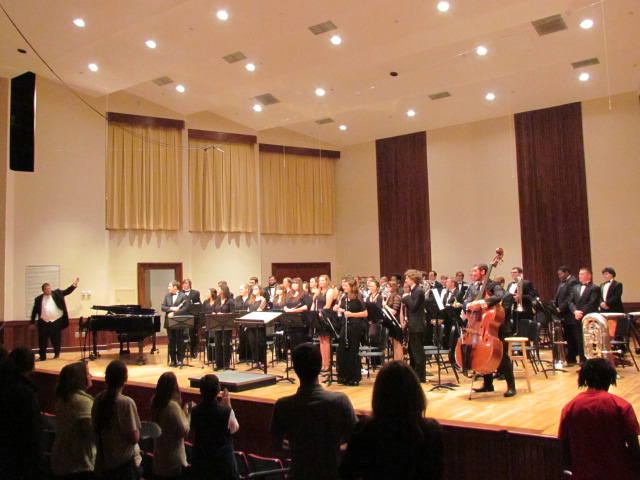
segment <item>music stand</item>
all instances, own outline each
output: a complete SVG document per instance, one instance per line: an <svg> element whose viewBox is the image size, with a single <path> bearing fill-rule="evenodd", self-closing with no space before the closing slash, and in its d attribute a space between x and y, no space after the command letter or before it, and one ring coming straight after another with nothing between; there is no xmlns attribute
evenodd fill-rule
<svg viewBox="0 0 640 480"><path fill-rule="evenodd" d="M224 332L234 330L235 326L235 320L238 316L233 313L228 313L226 314L204 314L205 326L207 333L207 343L210 330L211 331L220 331L222 336L221 346L223 363L222 370L226 370L225 363L225 349ZM235 370L235 368L229 367L228 370ZM206 347L208 350L208 342Z"/></svg>
<svg viewBox="0 0 640 480"><path fill-rule="evenodd" d="M282 315L282 312L252 312L239 318L235 318L235 322L247 328L262 328L266 330L266 325L269 324ZM265 357L265 360L263 367L264 374L267 374L267 362ZM265 353L266 351L266 341L265 343ZM258 359L258 364L261 359ZM253 358L254 362L257 360Z"/></svg>
<svg viewBox="0 0 640 480"><path fill-rule="evenodd" d="M317 329L328 330L330 335L330 339L338 339L339 335L329 317L330 316L336 314L331 310L323 309L319 311L313 311L303 312L307 315L310 326ZM335 378L337 381L337 374L334 374L333 369L334 362L333 357L333 348L330 346L329 372L324 377L323 383L327 383L327 385L331 385Z"/></svg>
<svg viewBox="0 0 640 480"><path fill-rule="evenodd" d="M282 312L279 317L280 326L283 328L285 340L285 360L286 364L285 371L285 377L279 378L278 381L288 381L291 383L295 383L295 379L289 378L289 370L293 367L289 365L289 350L291 335L291 330L294 328L304 327L309 320L304 318L300 313L292 312Z"/></svg>
<svg viewBox="0 0 640 480"><path fill-rule="evenodd" d="M194 316L190 315L175 315L172 317L167 317L167 330L183 330L184 335L184 329L195 328L195 320ZM184 360L188 358L183 349L182 355L183 357L182 364L180 367L184 366ZM169 363L170 357L170 353L168 348L167 351L167 360ZM181 337L178 341L184 345L184 338ZM178 353L180 353L180 345L178 345ZM187 366L191 366L188 362Z"/></svg>

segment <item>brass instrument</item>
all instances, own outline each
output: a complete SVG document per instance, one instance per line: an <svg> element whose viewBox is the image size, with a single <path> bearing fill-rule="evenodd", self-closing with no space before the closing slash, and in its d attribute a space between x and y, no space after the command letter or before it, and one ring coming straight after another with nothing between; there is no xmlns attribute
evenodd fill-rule
<svg viewBox="0 0 640 480"><path fill-rule="evenodd" d="M584 342L584 350L586 359L595 358L605 358L614 366L613 353L618 353L611 350L611 346L608 323L606 319L601 315L597 313L591 313L583 317L582 322L582 327Z"/></svg>
<svg viewBox="0 0 640 480"><path fill-rule="evenodd" d="M525 311L524 310L523 303L522 291L523 293L523 281L524 283L523 275L521 275L517 277L517 291L519 298L516 311L521 312Z"/></svg>
<svg viewBox="0 0 640 480"><path fill-rule="evenodd" d="M567 364L565 349L566 342L563 337L562 321L557 318L553 318L550 332L551 334L553 368L562 370Z"/></svg>

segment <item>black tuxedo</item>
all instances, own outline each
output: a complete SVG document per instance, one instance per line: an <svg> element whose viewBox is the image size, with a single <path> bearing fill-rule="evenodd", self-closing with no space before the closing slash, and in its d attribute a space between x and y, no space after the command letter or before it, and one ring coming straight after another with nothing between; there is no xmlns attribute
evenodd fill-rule
<svg viewBox="0 0 640 480"><path fill-rule="evenodd" d="M51 322L46 322L40 318L42 311L42 305L44 297L44 293L35 298L31 316L31 323L34 324L38 318L37 326L38 330L39 350L39 356L40 360L46 360L47 341L50 337L55 357L59 356L61 348L61 331L68 326L69 322L68 311L64 297L73 292L77 287L72 285L64 290L56 289L51 291L51 297L57 307L62 311L62 315L57 319Z"/></svg>
<svg viewBox="0 0 640 480"><path fill-rule="evenodd" d="M268 304L271 309L273 307L272 302L276 295L276 292L278 285L277 283L272 286L268 285L264 287L262 293L263 297L267 300Z"/></svg>
<svg viewBox="0 0 640 480"><path fill-rule="evenodd" d="M569 276L565 281L560 283L558 287L555 303L556 308L558 309L559 313L563 320L563 323L571 323L574 318L569 306L569 301L572 291L575 286L580 284L579 280L573 276Z"/></svg>
<svg viewBox="0 0 640 480"><path fill-rule="evenodd" d="M604 287L607 282L604 283L600 286L601 294L600 302L606 302L608 309L600 308L600 311L604 313L624 313L623 303L622 302L623 284L615 280L611 280L609 288L607 292L607 297L604 299Z"/></svg>
<svg viewBox="0 0 640 480"><path fill-rule="evenodd" d="M457 288L461 293L464 296L469 287L469 285L467 282L461 281L463 282L456 282L456 286Z"/></svg>
<svg viewBox="0 0 640 480"><path fill-rule="evenodd" d="M183 361L184 355L183 329L168 329L169 325L169 319L168 314L171 310L171 307L180 307L173 315L188 315L191 307L189 297L182 291L177 291L175 302L173 299L173 294L167 292L160 309L168 315L165 315L164 328L167 329L169 354L172 364Z"/></svg>
<svg viewBox="0 0 640 480"><path fill-rule="evenodd" d="M405 319L408 323L409 335L409 346L410 364L422 382L426 381L426 357L424 352L423 339L426 325L425 318L425 293L419 285L414 285L409 295L405 296L401 300L405 307Z"/></svg>
<svg viewBox="0 0 640 480"><path fill-rule="evenodd" d="M202 312L202 305L199 291L192 289L188 291L183 291L188 297L190 306L189 309L189 314L194 316L194 328L190 329L189 336L190 334L191 353L193 358L197 357L198 347L198 329L200 317L200 313Z"/></svg>
<svg viewBox="0 0 640 480"><path fill-rule="evenodd" d="M586 286L581 296L580 291L583 284L578 284L573 287L569 301L569 308L572 313L578 310L583 312L585 315L596 312L598 311L600 300L600 288L591 282L589 282Z"/></svg>
<svg viewBox="0 0 640 480"><path fill-rule="evenodd" d="M582 284L578 282L572 289L569 297L568 306L572 316L575 311L582 311L585 316L590 313L598 312L601 292L599 287L590 282L586 286L581 296L580 292L582 288ZM582 363L587 360L584 354L584 341L582 329L582 319L577 320L574 315L570 322L567 322L567 328L565 328L567 345L567 361L575 364L577 355Z"/></svg>

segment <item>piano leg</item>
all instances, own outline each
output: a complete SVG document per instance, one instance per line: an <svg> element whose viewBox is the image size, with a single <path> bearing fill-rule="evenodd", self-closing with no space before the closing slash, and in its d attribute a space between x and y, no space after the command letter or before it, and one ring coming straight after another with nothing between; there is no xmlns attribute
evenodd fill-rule
<svg viewBox="0 0 640 480"><path fill-rule="evenodd" d="M153 333L152 338L152 347L150 351L150 354L158 353L159 351L156 346L156 333Z"/></svg>
<svg viewBox="0 0 640 480"><path fill-rule="evenodd" d="M138 356L136 360L136 364L139 365L146 365L147 361L143 351L144 349L144 338L138 341Z"/></svg>

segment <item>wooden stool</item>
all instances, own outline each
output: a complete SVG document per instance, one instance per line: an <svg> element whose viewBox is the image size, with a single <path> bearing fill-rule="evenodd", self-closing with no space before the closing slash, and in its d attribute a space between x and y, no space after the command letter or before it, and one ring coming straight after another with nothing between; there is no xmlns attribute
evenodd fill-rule
<svg viewBox="0 0 640 480"><path fill-rule="evenodd" d="M528 391L532 393L529 370L527 350L527 345L530 340L526 337L509 337L504 339L508 344L508 354L511 360L519 360L523 362L524 372L527 384ZM513 343L521 343L521 355L513 355Z"/></svg>

